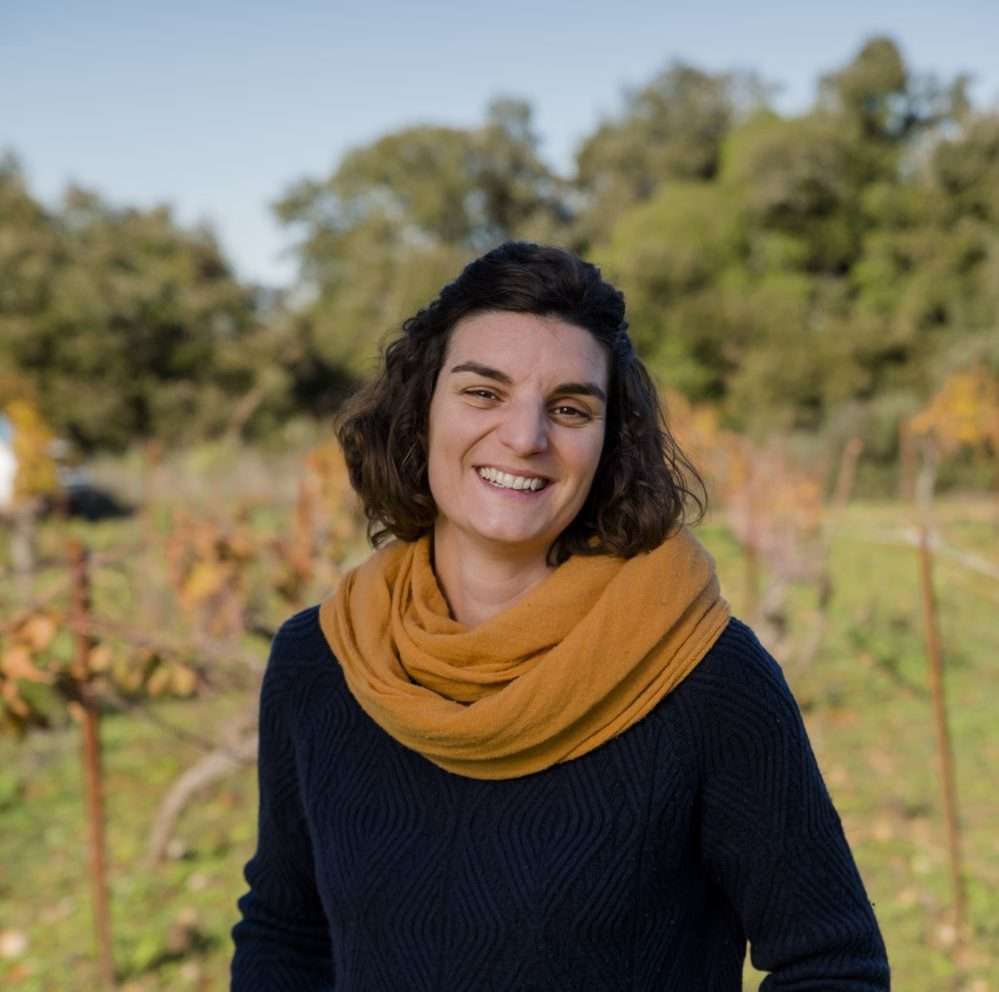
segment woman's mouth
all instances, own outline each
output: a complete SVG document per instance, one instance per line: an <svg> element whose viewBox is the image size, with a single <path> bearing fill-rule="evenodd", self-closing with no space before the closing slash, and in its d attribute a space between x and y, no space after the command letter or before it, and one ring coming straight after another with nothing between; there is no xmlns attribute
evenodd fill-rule
<svg viewBox="0 0 999 992"><path fill-rule="evenodd" d="M475 468L476 473L482 481L492 489L522 497L534 496L546 489L550 483L548 479L537 476L519 476L510 474L488 466Z"/></svg>

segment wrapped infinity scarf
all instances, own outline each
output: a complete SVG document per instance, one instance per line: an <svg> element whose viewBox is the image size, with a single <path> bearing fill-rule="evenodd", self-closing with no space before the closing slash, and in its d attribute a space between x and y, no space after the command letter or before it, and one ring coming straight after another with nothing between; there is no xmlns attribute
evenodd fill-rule
<svg viewBox="0 0 999 992"><path fill-rule="evenodd" d="M335 594L321 604L319 619L325 637L343 669L348 688L366 713L396 740L450 772L477 779L504 779L526 775L587 753L639 721L697 665L726 627L731 611L721 593L710 553L684 528L654 550L628 559L602 555L571 557L507 609L471 629L452 618L430 561L431 534L411 543L396 541L382 548L344 578Z"/></svg>

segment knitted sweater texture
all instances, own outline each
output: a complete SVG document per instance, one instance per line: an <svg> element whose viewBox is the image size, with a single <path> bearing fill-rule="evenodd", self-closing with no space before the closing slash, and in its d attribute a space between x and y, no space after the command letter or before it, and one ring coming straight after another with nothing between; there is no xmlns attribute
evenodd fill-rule
<svg viewBox="0 0 999 992"><path fill-rule="evenodd" d="M232 992L506 992L518 989L545 992L739 992L747 941L754 966L767 973L759 992L880 992L889 988L889 969L881 933L795 704L778 665L747 627L735 618L694 670L642 720L587 755L520 778L489 781L455 776L401 745L370 719L353 699L318 624L315 606L286 621L274 642L260 697L258 847L244 870L249 889L238 901L241 919L233 928Z"/></svg>

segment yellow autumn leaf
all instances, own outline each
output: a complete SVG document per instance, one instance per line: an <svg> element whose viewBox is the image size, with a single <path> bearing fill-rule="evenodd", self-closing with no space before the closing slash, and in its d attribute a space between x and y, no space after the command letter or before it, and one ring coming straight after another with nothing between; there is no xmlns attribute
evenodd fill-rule
<svg viewBox="0 0 999 992"><path fill-rule="evenodd" d="M933 435L945 450L953 450L962 447L975 447L986 444L999 445L999 381L984 368L952 374L930 402L911 419L910 431L917 436Z"/></svg>
<svg viewBox="0 0 999 992"><path fill-rule="evenodd" d="M182 599L189 605L194 605L217 594L223 587L228 577L228 569L219 562L209 560L199 562L195 564L184 584L182 591Z"/></svg>
<svg viewBox="0 0 999 992"><path fill-rule="evenodd" d="M20 502L56 492L59 487L56 465L50 454L54 436L36 406L24 399L14 399L6 405L5 412L13 427L13 447L17 469L14 483L15 499Z"/></svg>
<svg viewBox="0 0 999 992"><path fill-rule="evenodd" d="M19 717L27 717L30 713L30 709L26 703L20 695L18 687L16 683L12 681L4 681L0 686L0 694L7 710Z"/></svg>
<svg viewBox="0 0 999 992"><path fill-rule="evenodd" d="M110 646L106 644L99 644L91 649L88 655L88 666L92 672L105 672L110 668L112 661L112 652Z"/></svg>
<svg viewBox="0 0 999 992"><path fill-rule="evenodd" d="M172 674L168 668L162 667L158 667L150 676L146 683L146 691L151 696L158 696L162 695L169 690L171 681Z"/></svg>
<svg viewBox="0 0 999 992"><path fill-rule="evenodd" d="M52 683L53 675L40 669L33 663L30 649L21 643L8 646L0 658L0 668L9 679L24 679L28 681L39 683Z"/></svg>
<svg viewBox="0 0 999 992"><path fill-rule="evenodd" d="M130 693L137 693L142 687L145 680L144 668L140 665L123 661L114 664L112 680L124 691Z"/></svg>
<svg viewBox="0 0 999 992"><path fill-rule="evenodd" d="M54 638L57 631L57 626L53 618L47 614L37 612L27 619L20 627L18 631L20 638L27 642L34 651L41 651L48 647Z"/></svg>
<svg viewBox="0 0 999 992"><path fill-rule="evenodd" d="M196 671L185 665L177 665L172 670L170 684L173 692L181 696L189 696L193 695L197 688L198 682L198 677Z"/></svg>

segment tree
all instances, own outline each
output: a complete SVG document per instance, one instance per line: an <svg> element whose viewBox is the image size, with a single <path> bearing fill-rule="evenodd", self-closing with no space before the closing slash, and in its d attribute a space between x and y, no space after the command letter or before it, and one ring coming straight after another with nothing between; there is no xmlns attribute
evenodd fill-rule
<svg viewBox="0 0 999 992"><path fill-rule="evenodd" d="M626 92L620 114L605 121L581 146L576 157L577 171L576 182L587 206L580 219L577 234L581 248L595 244L605 237L618 213L632 205L650 200L663 184L673 181L712 180L718 172L722 143L732 124L748 111L766 104L769 90L757 77L744 74L710 74L681 62L675 62L637 90Z"/></svg>
<svg viewBox="0 0 999 992"><path fill-rule="evenodd" d="M122 447L137 437L176 439L200 435L224 425L230 400L252 386L255 370L238 362L219 363L223 348L247 336L253 328L253 296L232 276L210 230L181 230L166 207L144 210L113 208L94 193L70 187L58 212L44 216L23 205L15 229L16 244L24 246L6 264L16 268L12 300L5 299L2 312L5 357L35 385L43 410L56 429L85 449Z"/></svg>
<svg viewBox="0 0 999 992"><path fill-rule="evenodd" d="M932 179L942 195L942 205L945 219L951 222L960 216L971 217L994 225L999 223L999 113L967 115L960 132L943 140L935 147L930 168Z"/></svg>
<svg viewBox="0 0 999 992"><path fill-rule="evenodd" d="M0 159L0 373L18 379L17 353L21 343L30 340L34 320L47 306L51 297L51 275L60 258L60 246L55 222L29 192L19 163L13 155L9 154Z"/></svg>
<svg viewBox="0 0 999 992"><path fill-rule="evenodd" d="M961 117L967 109L967 76L958 76L950 84L942 84L932 76L914 74L906 64L895 42L887 36L873 36L866 41L852 61L842 68L823 77L819 85L819 107L841 114L867 141L899 145L909 142L922 131Z"/></svg>
<svg viewBox="0 0 999 992"><path fill-rule="evenodd" d="M469 259L505 239L520 237L555 240L568 212L562 201L564 186L539 158L529 104L515 99L499 99L490 104L483 127L471 130L425 125L405 128L349 152L326 180L303 180L293 185L274 207L281 221L304 231L299 247L302 277L312 299L300 312L318 360L363 376L369 369L379 340L428 300Z"/></svg>
<svg viewBox="0 0 999 992"><path fill-rule="evenodd" d="M753 258L766 271L775 261L779 269L790 268L816 272L843 273L857 256L861 231L859 200L863 185L871 178L860 142L842 128L833 115L811 114L786 120L769 113L755 116L730 135L723 148L720 180L730 191L731 209L744 208L754 244Z"/></svg>
<svg viewBox="0 0 999 992"><path fill-rule="evenodd" d="M625 211L611 230L606 244L594 253L594 258L627 296L631 334L639 352L663 382L697 400L720 397L727 371L737 359L738 341L728 335L718 285L726 271L738 264L742 243L740 220L717 184L702 182L677 182L664 186L654 198Z"/></svg>

